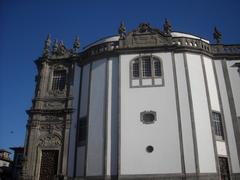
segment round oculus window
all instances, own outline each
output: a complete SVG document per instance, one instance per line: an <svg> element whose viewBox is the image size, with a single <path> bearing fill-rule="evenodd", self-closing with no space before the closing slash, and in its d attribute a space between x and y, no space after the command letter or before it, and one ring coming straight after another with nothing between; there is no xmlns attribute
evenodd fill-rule
<svg viewBox="0 0 240 180"><path fill-rule="evenodd" d="M150 145L146 147L146 151L149 153L153 152L154 149L153 146Z"/></svg>

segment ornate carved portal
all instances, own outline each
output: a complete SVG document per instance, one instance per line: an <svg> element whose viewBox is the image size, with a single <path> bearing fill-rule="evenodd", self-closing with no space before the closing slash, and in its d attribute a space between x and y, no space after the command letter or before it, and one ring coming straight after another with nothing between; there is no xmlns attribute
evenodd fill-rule
<svg viewBox="0 0 240 180"><path fill-rule="evenodd" d="M221 180L230 180L229 170L228 163L228 159L223 157L219 157L219 161L220 169Z"/></svg>
<svg viewBox="0 0 240 180"><path fill-rule="evenodd" d="M40 172L40 180L53 180L57 173L58 159L58 151L56 150L43 150L42 153L41 163Z"/></svg>

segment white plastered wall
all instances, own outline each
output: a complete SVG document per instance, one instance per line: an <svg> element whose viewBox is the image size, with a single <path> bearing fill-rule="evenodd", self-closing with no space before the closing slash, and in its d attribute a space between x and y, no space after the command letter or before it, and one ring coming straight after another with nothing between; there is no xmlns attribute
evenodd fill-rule
<svg viewBox="0 0 240 180"><path fill-rule="evenodd" d="M221 60L215 60L214 62L216 67L217 79L218 79L219 87L222 103L224 116L225 118L225 123L228 141L229 150L230 154L232 171L234 173L240 173L239 160L237 153L236 141L233 126L232 120L230 107L229 104L228 94L225 80L223 71L222 62Z"/></svg>
<svg viewBox="0 0 240 180"><path fill-rule="evenodd" d="M213 68L212 59L209 58L205 56L203 56L203 60L206 73L207 82L210 99L211 110L221 113L219 100L218 95L218 94L215 76ZM218 155L225 156L227 155L226 144L225 142L218 142L216 143L217 151Z"/></svg>
<svg viewBox="0 0 240 180"><path fill-rule="evenodd" d="M82 70L83 71L82 74L83 77L82 78L81 91L80 104L79 118L87 116L88 104L89 85L90 68L90 64L88 64L84 66ZM84 175L85 161L85 146L81 146L77 147L76 167L76 176L82 176ZM74 162L75 161L71 162L74 163Z"/></svg>
<svg viewBox="0 0 240 180"><path fill-rule="evenodd" d="M74 165L75 153L75 149L76 143L75 145L76 139L76 135L77 117L78 109L77 111L78 106L79 92L80 83L81 76L80 78L81 72L81 68L76 64L75 63L74 78L74 82L73 97L74 95L73 103L72 107L73 105L74 112L72 116L72 119L70 132L69 139L68 164L68 171L67 169L68 176L73 177L74 175Z"/></svg>
<svg viewBox="0 0 240 180"><path fill-rule="evenodd" d="M110 57L108 61L108 102L107 106L108 110L107 115L107 175L117 175L117 166L118 160L117 162L118 142L118 97L119 99L118 94L119 74L118 57Z"/></svg>
<svg viewBox="0 0 240 180"><path fill-rule="evenodd" d="M184 63L184 55L181 53L173 55L175 56L175 58L176 72L178 88L179 104L181 120L182 131L183 145L184 153L185 167L186 173L196 173L195 157L194 153L193 132L191 119L190 112L190 106L189 102L187 85L186 76L186 72L185 74L186 69Z"/></svg>
<svg viewBox="0 0 240 180"><path fill-rule="evenodd" d="M177 173L181 173L181 163L179 139L178 124L176 105L172 61L171 53L154 53L152 54L161 58L163 67L165 84L161 87L130 88L129 78L130 80L129 67L130 61L140 54L130 55L121 55L120 58L121 80L120 89L121 108L120 131L120 175L143 174L158 174ZM143 124L140 120L140 112L145 111L151 111L149 110L155 111L157 115L157 120L152 124ZM154 151L151 153L146 152L146 148L149 144L154 147Z"/></svg>
<svg viewBox="0 0 240 180"><path fill-rule="evenodd" d="M192 98L193 106L194 118L196 133L198 151L199 167L200 173L216 173L216 165L214 149L211 127L208 100L207 102L207 97L202 66L201 59L201 55L190 54L186 54L188 68L190 84Z"/></svg>
<svg viewBox="0 0 240 180"><path fill-rule="evenodd" d="M238 67L234 67L232 66L236 63L240 63L240 60L235 60L231 61L227 61L228 71L231 85L234 101L236 112L237 116L240 117L240 72L238 72Z"/></svg>
<svg viewBox="0 0 240 180"><path fill-rule="evenodd" d="M92 63L90 87L90 97L88 125L88 135L87 142L88 140L87 149L87 155L86 176L96 176L103 175L104 163L105 158L104 157L104 150L105 136L104 138L105 130L105 114L106 108L105 110L106 94L106 58L101 60L95 61Z"/></svg>

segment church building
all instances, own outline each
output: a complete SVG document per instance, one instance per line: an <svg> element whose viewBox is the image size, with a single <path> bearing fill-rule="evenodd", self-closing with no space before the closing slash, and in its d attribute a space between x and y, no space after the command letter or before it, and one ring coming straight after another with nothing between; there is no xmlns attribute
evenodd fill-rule
<svg viewBox="0 0 240 180"><path fill-rule="evenodd" d="M215 27L213 35L217 43L212 43L208 40L191 34L173 31L169 22L166 19L162 29L154 28L148 23L142 23L133 30L127 31L124 22L120 24L118 35L103 38L87 46L80 51L80 41L77 37L72 48L66 48L62 41L52 41L49 34L45 43L44 52L35 62L37 66L36 87L32 106L27 112L29 116L24 150L23 179L28 180L43 180L66 179L73 180L98 179L125 179L144 180L151 179L178 180L182 179L195 180L235 180L240 179L240 44L221 44L221 34Z"/></svg>

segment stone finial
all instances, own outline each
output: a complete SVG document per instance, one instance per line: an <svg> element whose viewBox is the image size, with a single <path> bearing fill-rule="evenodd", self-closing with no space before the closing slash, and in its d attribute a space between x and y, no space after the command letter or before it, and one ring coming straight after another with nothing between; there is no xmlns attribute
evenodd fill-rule
<svg viewBox="0 0 240 180"><path fill-rule="evenodd" d="M51 41L51 37L50 33L49 33L46 40L45 41L43 53L43 56L48 56L50 52Z"/></svg>
<svg viewBox="0 0 240 180"><path fill-rule="evenodd" d="M65 55L65 54L67 50L65 46L63 41L60 41L58 45L58 50L60 55Z"/></svg>
<svg viewBox="0 0 240 180"><path fill-rule="evenodd" d="M124 39L126 35L126 28L123 21L122 21L119 27L118 32L120 36L120 39Z"/></svg>
<svg viewBox="0 0 240 180"><path fill-rule="evenodd" d="M53 54L57 54L58 50L58 46L59 48L58 44L58 40L56 39L55 38L54 42L52 50L53 48Z"/></svg>
<svg viewBox="0 0 240 180"><path fill-rule="evenodd" d="M166 17L165 20L163 27L165 35L166 34L170 35L171 31L172 31L172 27L170 23L167 19Z"/></svg>
<svg viewBox="0 0 240 180"><path fill-rule="evenodd" d="M219 31L218 30L215 26L213 36L216 41L217 44L220 44L222 36L221 32Z"/></svg>
<svg viewBox="0 0 240 180"><path fill-rule="evenodd" d="M74 52L78 52L77 51L80 47L80 40L78 35L75 39L73 46L73 47Z"/></svg>

